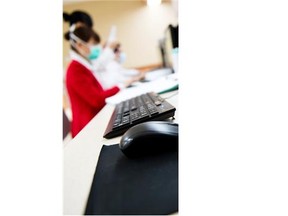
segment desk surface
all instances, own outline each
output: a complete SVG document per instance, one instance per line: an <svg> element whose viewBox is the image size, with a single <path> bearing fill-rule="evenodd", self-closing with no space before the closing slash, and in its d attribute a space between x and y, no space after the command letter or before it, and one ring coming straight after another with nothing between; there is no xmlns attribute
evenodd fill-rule
<svg viewBox="0 0 288 216"><path fill-rule="evenodd" d="M102 138L109 120L112 114L114 107L110 105L106 105L87 125L79 134L64 147L63 163L63 210L65 215L73 214L80 215L84 214L95 170L102 145L107 145L118 144L121 138L121 136L110 139ZM178 91L174 91L172 92L166 93L160 95L175 107L176 107L175 118L174 122L178 122L178 111L177 107L178 103Z"/></svg>

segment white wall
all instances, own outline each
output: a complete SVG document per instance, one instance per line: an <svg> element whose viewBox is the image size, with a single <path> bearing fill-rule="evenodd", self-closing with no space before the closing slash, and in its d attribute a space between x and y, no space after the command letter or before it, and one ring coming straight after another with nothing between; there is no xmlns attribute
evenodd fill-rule
<svg viewBox="0 0 288 216"><path fill-rule="evenodd" d="M125 67L139 67L148 65L161 63L161 57L158 45L158 40L163 37L165 28L170 24L177 25L177 19L176 14L170 2L165 2L160 5L153 8L147 6L144 1L89 1L91 2L69 3L65 3L63 6L63 11L70 13L75 10L82 10L88 13L92 16L94 24L93 29L99 33L103 42L107 39L111 26L116 24L117 30L117 37L122 45L122 49L127 53L127 59L125 63ZM63 45L63 56L64 68L68 64L66 59L68 55L69 46L68 42L64 40ZM63 23L63 34L68 31L68 23Z"/></svg>

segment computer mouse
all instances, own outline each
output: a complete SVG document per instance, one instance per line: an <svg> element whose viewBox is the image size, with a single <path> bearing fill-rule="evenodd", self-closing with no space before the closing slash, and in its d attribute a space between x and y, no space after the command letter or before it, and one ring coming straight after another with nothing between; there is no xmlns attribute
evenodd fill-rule
<svg viewBox="0 0 288 216"><path fill-rule="evenodd" d="M127 157L132 158L155 155L169 151L178 151L178 124L169 122L161 121L150 121L148 122L141 123L132 127L125 132L120 141L119 146L121 150Z"/></svg>

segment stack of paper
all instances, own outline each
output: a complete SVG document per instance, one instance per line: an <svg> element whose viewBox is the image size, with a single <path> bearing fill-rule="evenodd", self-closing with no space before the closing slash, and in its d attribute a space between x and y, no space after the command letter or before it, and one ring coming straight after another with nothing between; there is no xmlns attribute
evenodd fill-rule
<svg viewBox="0 0 288 216"><path fill-rule="evenodd" d="M162 93L177 89L178 87L178 80L176 76L173 76L176 74L172 74L166 77L163 77L153 81L142 83L140 83L136 86L135 86L121 90L120 92L113 96L106 99L106 103L111 104L117 104L121 102L122 101L132 98L145 93L150 92Z"/></svg>

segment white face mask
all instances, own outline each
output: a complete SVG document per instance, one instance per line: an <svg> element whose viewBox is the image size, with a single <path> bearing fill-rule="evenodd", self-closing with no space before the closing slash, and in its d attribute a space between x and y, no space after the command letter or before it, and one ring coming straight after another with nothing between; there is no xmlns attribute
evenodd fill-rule
<svg viewBox="0 0 288 216"><path fill-rule="evenodd" d="M125 53L123 52L121 52L119 58L119 60L118 60L120 64L123 64L126 60L127 57Z"/></svg>

